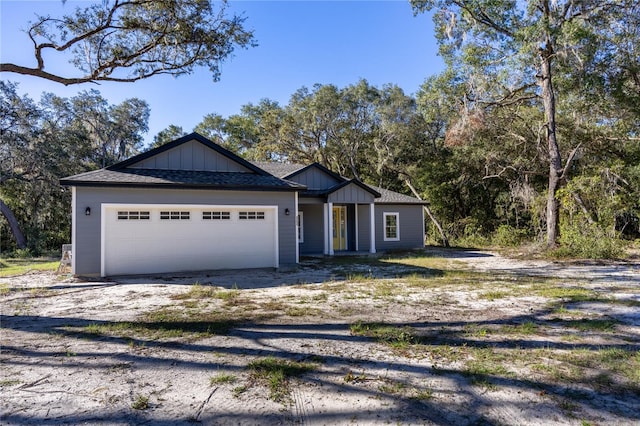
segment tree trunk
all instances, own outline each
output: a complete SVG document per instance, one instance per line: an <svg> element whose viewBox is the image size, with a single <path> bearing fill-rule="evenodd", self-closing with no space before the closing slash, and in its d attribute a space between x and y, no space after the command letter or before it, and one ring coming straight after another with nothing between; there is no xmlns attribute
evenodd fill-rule
<svg viewBox="0 0 640 426"><path fill-rule="evenodd" d="M424 211L425 211L438 230L441 236L443 242L443 246L448 248L450 245L447 237L442 227L438 221L433 214L428 205L423 205ZM405 179L405 182L416 198L422 201L422 199L418 192L412 184L409 179Z"/></svg>
<svg viewBox="0 0 640 426"><path fill-rule="evenodd" d="M0 200L0 211L5 218L8 222L12 233L16 242L17 247L20 249L25 249L27 244L26 239L23 233L15 216L11 210L4 202L1 198Z"/></svg>
<svg viewBox="0 0 640 426"><path fill-rule="evenodd" d="M561 158L556 136L555 108L556 104L554 91L552 83L552 77L551 62L554 53L551 38L547 37L544 47L540 49L540 85L542 90L542 94L546 123L546 134L549 156L549 170L548 189L546 213L547 246L552 247L556 245L559 234L559 203L556 193L560 186L563 170Z"/></svg>

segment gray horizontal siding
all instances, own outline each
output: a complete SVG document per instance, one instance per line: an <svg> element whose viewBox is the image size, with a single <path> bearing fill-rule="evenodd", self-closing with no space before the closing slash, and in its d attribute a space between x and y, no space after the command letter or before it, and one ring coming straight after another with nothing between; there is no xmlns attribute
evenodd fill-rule
<svg viewBox="0 0 640 426"><path fill-rule="evenodd" d="M303 205L299 206L299 210L303 213L304 237L304 242L300 244L300 254L314 254L323 253L324 249L324 220L323 205L314 204L316 205Z"/></svg>
<svg viewBox="0 0 640 426"><path fill-rule="evenodd" d="M279 209L278 213L279 259L280 265L296 264L296 247L297 241L295 215L285 215L284 210L288 208L291 212L295 212L295 192L285 192L229 191L129 188L110 188L76 187L76 216L74 217L76 233L75 244L75 255L76 275L100 275L101 257L101 203L152 204L254 205L277 205ZM91 207L91 216L84 215L86 207Z"/></svg>
<svg viewBox="0 0 640 426"><path fill-rule="evenodd" d="M380 251L402 249L407 249L420 248L424 247L424 235L422 205L375 205L375 221L376 243L376 250ZM383 216L385 212L388 213L399 213L398 224L399 222L400 241L384 241L384 229Z"/></svg>
<svg viewBox="0 0 640 426"><path fill-rule="evenodd" d="M358 249L361 251L368 251L370 248L371 235L370 230L370 205L357 205L358 227Z"/></svg>

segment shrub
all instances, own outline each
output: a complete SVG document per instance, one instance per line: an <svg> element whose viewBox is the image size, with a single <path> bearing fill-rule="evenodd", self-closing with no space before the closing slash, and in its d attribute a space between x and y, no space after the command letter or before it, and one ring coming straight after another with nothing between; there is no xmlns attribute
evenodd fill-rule
<svg viewBox="0 0 640 426"><path fill-rule="evenodd" d="M554 250L552 254L557 257L574 257L590 259L607 259L618 258L623 254L624 248L623 242L614 236L611 236L596 224L588 224L574 225L563 225L561 228L561 233L559 241L560 247Z"/></svg>
<svg viewBox="0 0 640 426"><path fill-rule="evenodd" d="M493 234L492 239L492 244L499 246L517 246L523 243L528 237L528 231L525 229L521 229L515 228L509 225L500 225Z"/></svg>

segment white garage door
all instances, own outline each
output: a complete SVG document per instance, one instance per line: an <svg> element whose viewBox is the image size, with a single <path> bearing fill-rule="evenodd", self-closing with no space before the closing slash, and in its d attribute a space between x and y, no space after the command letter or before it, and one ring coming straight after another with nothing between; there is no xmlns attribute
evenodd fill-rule
<svg viewBox="0 0 640 426"><path fill-rule="evenodd" d="M102 205L102 275L142 274L167 272L270 267L278 267L276 208L272 206L172 206L118 205Z"/></svg>

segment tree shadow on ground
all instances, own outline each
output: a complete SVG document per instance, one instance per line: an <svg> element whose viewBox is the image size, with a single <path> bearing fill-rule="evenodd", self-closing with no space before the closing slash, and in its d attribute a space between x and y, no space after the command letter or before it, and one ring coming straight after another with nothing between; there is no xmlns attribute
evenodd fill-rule
<svg viewBox="0 0 640 426"><path fill-rule="evenodd" d="M510 419L492 417L490 410L496 401L490 397L493 387L513 391L514 399L504 402L511 410L532 413L548 408L553 413L563 413L560 403L567 400L566 407L581 406L604 417L613 412L622 422L635 423L640 421L640 412L628 409L640 403L639 386L620 386L605 381L597 382L592 375L566 377L543 374L515 374L508 368L509 356L515 362L523 351L546 350L549 354L582 350L586 357L610 350L622 357L640 351L640 340L634 330L620 331L616 322L598 323L581 319L549 317L563 301L523 314L496 319L476 320L394 322L389 320L379 324L401 331L410 330L408 341L398 343L353 332L353 323L344 320L313 322L308 318L288 318L286 323L273 324L270 317L245 319L217 317L213 320L178 320L170 317L148 321L104 321L87 318L19 315L0 315L1 329L41 335L45 339L60 335L62 342L48 346L25 345L20 340L4 341L2 351L2 365L28 369L33 367L59 369L62 358L69 367L107 370L121 362L143 370L182 368L209 374L214 371L229 371L239 374L246 374L246 363L252 359L268 357L304 362L312 360L321 364L321 368L297 378L300 382L320 386L328 392L387 401L389 405L374 414L357 409L295 415L288 411L259 419L265 423L336 423L352 418L362 423L377 423L376 414L402 422L449 424L490 424ZM187 424L193 420L186 414L181 419L164 419L152 411L140 413L106 408L83 415L75 414L52 420L42 414L30 415L20 412L5 413L1 419L8 424L117 423ZM457 394L446 397L448 390L435 384L431 389L438 397L417 398L409 393L383 391L384 382L379 370L420 378L426 384L446 379ZM349 274L367 267L389 274L399 271L381 260L373 258L365 262L345 257L331 260L336 268ZM197 419L204 423L256 423L255 413L248 408L243 413L228 414L206 411ZM295 272L282 274L271 271L268 279L256 278L258 288L275 286L273 280L284 279L279 285L302 284ZM476 356L491 356L495 353L507 358L494 363L507 363L505 370L465 364L467 360L477 361ZM362 346L355 356L348 353L323 353L322 348L334 343L341 345L357 344ZM399 270L406 275L440 276L446 272L440 269L407 267ZM516 327L527 324L539 327L531 334L507 333L505 327ZM346 374L359 371L372 376L371 381L346 380ZM394 354L391 361L376 361L375 351L386 351ZM185 275L177 281L163 284L193 284L193 275ZM604 338L593 343L582 341L585 332ZM185 352L191 355L220 354L221 360L195 356L184 359ZM452 350L461 358L454 362L440 355ZM521 393L541 395L536 401L518 399ZM211 276L210 285L220 285L219 277L235 275L226 273ZM107 344L101 351L90 347L91 341ZM70 358L67 349L76 343L81 347ZM230 364L223 359L226 355L242 361ZM298 342L295 346L279 344L284 340ZM549 330L554 330L556 339L547 339ZM565 333L567 340L557 339L557 332ZM87 285L86 289L100 289L100 285Z"/></svg>
<svg viewBox="0 0 640 426"><path fill-rule="evenodd" d="M498 351L507 358L513 352L542 347L547 351L600 351L613 349L628 352L637 352L640 348L638 340L612 344L588 344L564 341L542 341L524 335L506 336L494 341L479 339L468 331L469 327L496 327L533 322L541 326L548 325L548 308L540 311L498 320L470 321L424 321L408 323L384 322L384 326L413 332L407 344L396 347L378 339L352 332L353 323L338 322L279 324L248 322L175 321L125 322L99 321L83 318L24 316L0 316L2 328L51 336L58 335L81 342L99 342L108 344L108 351L77 351L64 365L83 369L89 360L105 357L104 363L90 362L90 368L111 368L116 363L130 363L140 369L174 368L172 366L200 371L234 371L240 374L247 369L243 365L181 358L179 353L214 353L248 359L272 357L297 361L319 360L323 368L301 376L300 381L318 384L345 394L355 394L365 398L386 398L393 402L389 410L405 410L397 417L399 422L407 416L434 424L474 424L493 423L485 414L493 402L490 397L491 387L516 391L532 391L580 404L598 412L616 411L617 417L630 422L640 421L640 412L621 409L637 404L640 396L639 388L600 384L594 386L593 377L587 375L566 380L540 375L515 375L506 370L458 368L445 367L449 363L437 362L439 348L458 351L468 358L476 356L476 349ZM383 370L412 375L429 381L444 377L465 395L464 404L429 398L418 400L409 395L394 394L363 385L357 381L337 383L335 377L338 372ZM27 366L35 364L55 368L60 366L59 358L69 356L64 351L22 347L17 341L3 346L3 365ZM322 353L303 349L306 341L364 345L361 357ZM397 354L394 361L377 361L368 355L364 346L379 345ZM346 412L341 412L307 415L307 422L345 419ZM89 419L108 421L122 420L123 415L133 418L131 413L106 413ZM179 341L153 337L158 331L175 333L183 338ZM278 344L284 339L300 342L299 350L285 349ZM512 409L531 409L530 402L508 401ZM247 413L225 417L225 421L246 421L252 417ZM4 421L17 424L24 420L18 412L4 417ZM366 420L368 414L357 410L347 414ZM205 414L201 421L218 421L217 417ZM567 320L558 326L571 329L575 324ZM203 333L193 340L187 336L192 333ZM42 424L47 424L47 418L35 418ZM153 419L153 424L162 424L162 419ZM97 332L102 326L111 332ZM226 336L223 344L218 335ZM548 401L540 404L558 404Z"/></svg>

